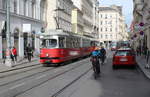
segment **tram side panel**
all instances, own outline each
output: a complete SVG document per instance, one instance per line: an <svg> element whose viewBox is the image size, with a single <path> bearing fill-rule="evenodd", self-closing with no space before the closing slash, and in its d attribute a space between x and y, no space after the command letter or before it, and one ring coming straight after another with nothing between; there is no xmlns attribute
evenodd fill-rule
<svg viewBox="0 0 150 97"><path fill-rule="evenodd" d="M81 57L81 52L79 48L64 48L62 49L59 48L55 49L41 49L40 59L40 63L44 63L42 64L47 63L57 63L55 64L60 63L67 61L80 57Z"/></svg>

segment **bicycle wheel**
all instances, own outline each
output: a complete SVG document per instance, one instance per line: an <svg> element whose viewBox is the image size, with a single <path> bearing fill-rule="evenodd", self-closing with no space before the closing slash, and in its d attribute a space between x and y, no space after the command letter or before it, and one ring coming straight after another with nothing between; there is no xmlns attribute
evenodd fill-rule
<svg viewBox="0 0 150 97"><path fill-rule="evenodd" d="M93 74L95 80L97 77L97 70L95 65L93 65L93 72L94 70Z"/></svg>

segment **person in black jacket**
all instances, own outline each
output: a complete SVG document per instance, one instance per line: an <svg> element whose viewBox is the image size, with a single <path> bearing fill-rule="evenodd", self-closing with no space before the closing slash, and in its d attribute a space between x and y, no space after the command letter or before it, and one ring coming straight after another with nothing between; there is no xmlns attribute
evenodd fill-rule
<svg viewBox="0 0 150 97"><path fill-rule="evenodd" d="M26 49L28 61L31 62L32 54L32 47L30 45L29 43Z"/></svg>
<svg viewBox="0 0 150 97"><path fill-rule="evenodd" d="M103 46L102 46L100 50L101 54L101 59L103 65L106 58L106 51Z"/></svg>
<svg viewBox="0 0 150 97"><path fill-rule="evenodd" d="M149 61L150 54L150 50L148 48L146 55L146 64L145 68L149 69L150 68Z"/></svg>

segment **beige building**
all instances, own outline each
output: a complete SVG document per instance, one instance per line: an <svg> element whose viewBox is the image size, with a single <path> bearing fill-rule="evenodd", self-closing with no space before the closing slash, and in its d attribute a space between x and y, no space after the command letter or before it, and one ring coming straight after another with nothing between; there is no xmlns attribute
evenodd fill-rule
<svg viewBox="0 0 150 97"><path fill-rule="evenodd" d="M150 11L149 13L150 5L150 1L148 0L133 0L134 4L134 10L133 12L134 20L131 26L132 26L133 29L134 27L132 35L133 44L136 50L137 45L138 46L140 46L142 48L147 46L149 49L150 51ZM141 32L142 30L143 32L143 33Z"/></svg>
<svg viewBox="0 0 150 97"><path fill-rule="evenodd" d="M71 16L72 11L73 7L73 3L72 0L47 0L47 11L46 20L47 22L46 31L60 29L64 31L65 32L72 32Z"/></svg>
<svg viewBox="0 0 150 97"><path fill-rule="evenodd" d="M113 5L109 7L105 6L103 6L99 7L99 39L100 41L106 43L104 44L109 45L110 42L114 41L118 41L123 40L123 38L126 32L126 28L124 27L125 25L125 20L122 14L122 8L121 6L117 6Z"/></svg>
<svg viewBox="0 0 150 97"><path fill-rule="evenodd" d="M84 24L83 19L83 15L82 11L81 11L77 8L76 8L72 10L72 32L78 34L83 35L83 30Z"/></svg>
<svg viewBox="0 0 150 97"><path fill-rule="evenodd" d="M128 27L127 24L125 24L123 25L124 29L123 27L124 31L123 40L125 41L129 40L130 35L129 37Z"/></svg>
<svg viewBox="0 0 150 97"><path fill-rule="evenodd" d="M96 2L97 4L98 0L72 0L74 5L81 11L82 11L83 15L83 24L84 22L83 31L83 35L89 36L92 37L98 36L94 33L96 33L96 31L94 31L94 27L97 31L98 27L97 25L96 27L96 22L95 21L97 20L94 20L97 14L94 14L98 12L96 8L98 5L96 7Z"/></svg>

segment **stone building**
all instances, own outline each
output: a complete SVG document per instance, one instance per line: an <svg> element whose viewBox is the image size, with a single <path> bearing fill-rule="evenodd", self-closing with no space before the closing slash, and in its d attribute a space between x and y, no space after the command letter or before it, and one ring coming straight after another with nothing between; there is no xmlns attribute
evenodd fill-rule
<svg viewBox="0 0 150 97"><path fill-rule="evenodd" d="M150 1L148 0L133 0L134 7L133 14L134 18L133 22L131 26L133 32L132 34L132 38L131 36L133 43L133 45L135 49L139 46L142 48L147 47L148 47L150 51L150 9L149 11L150 7Z"/></svg>
<svg viewBox="0 0 150 97"><path fill-rule="evenodd" d="M70 32L68 33L72 32L71 16L72 10L74 6L73 7L73 2L70 0L47 0L47 8L46 23L47 21L46 31L49 32L49 30L55 30L60 29L64 31L65 32Z"/></svg>
<svg viewBox="0 0 150 97"><path fill-rule="evenodd" d="M81 11L82 11L83 15L83 24L84 22L83 31L83 35L90 36L88 37L93 37L97 36L98 24L96 21L98 18L97 19L98 15L98 11L97 8L99 5L97 4L98 0L72 0L74 5Z"/></svg>
<svg viewBox="0 0 150 97"><path fill-rule="evenodd" d="M11 41L11 46L15 46L16 47L18 51L18 55L21 57L23 57L24 56L27 44L29 44L30 43L33 48L37 48L39 51L39 38L37 34L38 33L39 33L44 26L45 17L46 5L46 0L10 0L10 23ZM0 53L0 58L2 58L3 53L2 53L6 48L6 30L7 30L5 26L6 24L6 1L8 0L0 0Z"/></svg>
<svg viewBox="0 0 150 97"><path fill-rule="evenodd" d="M107 6L100 6L99 9L99 40L107 45L113 41L118 41L123 40L123 36L125 35L125 30L126 32L124 25L125 27L125 23L124 18L122 14L122 7L120 6L113 5L109 7Z"/></svg>

